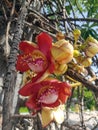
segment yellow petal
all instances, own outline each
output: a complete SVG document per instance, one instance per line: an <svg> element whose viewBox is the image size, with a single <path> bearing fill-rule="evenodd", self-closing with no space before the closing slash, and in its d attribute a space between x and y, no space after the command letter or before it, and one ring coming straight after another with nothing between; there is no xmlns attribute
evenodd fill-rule
<svg viewBox="0 0 98 130"><path fill-rule="evenodd" d="M64 111L65 107L64 105L60 105L60 106L53 108L47 107L43 107L42 110L41 115L42 119L42 123L43 127L45 127L51 122L54 120L56 123L61 124L64 120L64 114L63 109Z"/></svg>
<svg viewBox="0 0 98 130"><path fill-rule="evenodd" d="M94 44L93 45L88 47L87 50L91 52L91 53L95 55L97 52L98 54L98 46Z"/></svg>
<svg viewBox="0 0 98 130"><path fill-rule="evenodd" d="M56 62L59 62L57 63L62 64L67 63L71 61L73 57L73 46L67 41L63 39L61 40L60 40L57 42L55 44L52 48L51 51L52 55Z"/></svg>
<svg viewBox="0 0 98 130"><path fill-rule="evenodd" d="M45 108L42 108L42 114L41 112L42 122L42 126L45 127L52 121L53 121L53 113L51 109L47 107L43 107Z"/></svg>
<svg viewBox="0 0 98 130"><path fill-rule="evenodd" d="M64 57L64 52L62 52L62 50L55 46L53 46L51 51L52 53L53 58L58 61L63 58L61 57Z"/></svg>
<svg viewBox="0 0 98 130"><path fill-rule="evenodd" d="M60 47L64 44L66 45L70 42L65 40L66 39L62 39L58 41L53 45L57 45L55 46Z"/></svg>
<svg viewBox="0 0 98 130"><path fill-rule="evenodd" d="M53 110L54 120L56 122L59 124L63 123L64 119L64 113L62 108L61 107L57 107L59 108Z"/></svg>
<svg viewBox="0 0 98 130"><path fill-rule="evenodd" d="M93 57L97 52L98 54L98 41L91 36L90 36L86 39L85 44L87 45L85 49L86 49L86 55L89 57Z"/></svg>
<svg viewBox="0 0 98 130"><path fill-rule="evenodd" d="M86 56L93 58L92 57L94 56L91 52L87 51L86 52Z"/></svg>

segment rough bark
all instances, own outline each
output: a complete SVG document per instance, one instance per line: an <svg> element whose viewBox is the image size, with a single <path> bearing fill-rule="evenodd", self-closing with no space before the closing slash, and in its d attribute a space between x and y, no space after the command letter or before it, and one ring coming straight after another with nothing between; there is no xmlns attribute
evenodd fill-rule
<svg viewBox="0 0 98 130"><path fill-rule="evenodd" d="M4 88L4 93L3 108L3 119L2 130L11 130L12 128L12 124L11 117L13 113L12 114L13 99L15 88L15 86L17 74L15 67L15 63L17 58L18 47L18 43L20 42L21 37L23 33L24 20L26 15L27 9L26 4L27 4L25 1L21 10L21 12L18 18L15 31L15 35L14 36L12 45L10 53L7 64L7 72L5 77Z"/></svg>

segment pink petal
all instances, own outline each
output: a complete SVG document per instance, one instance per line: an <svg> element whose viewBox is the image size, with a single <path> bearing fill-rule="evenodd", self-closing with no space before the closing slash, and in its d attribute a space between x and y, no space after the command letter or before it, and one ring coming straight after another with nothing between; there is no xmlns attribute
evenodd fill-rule
<svg viewBox="0 0 98 130"><path fill-rule="evenodd" d="M56 102L56 101L58 98L58 93L53 90L49 91L48 90L45 94L40 97L39 102L47 104L51 104L55 102Z"/></svg>
<svg viewBox="0 0 98 130"><path fill-rule="evenodd" d="M36 72L39 73L37 72L42 72L45 68L46 66L44 64L45 61L43 59L40 58L36 59L37 60L30 62L32 63L28 63L28 65L32 71Z"/></svg>

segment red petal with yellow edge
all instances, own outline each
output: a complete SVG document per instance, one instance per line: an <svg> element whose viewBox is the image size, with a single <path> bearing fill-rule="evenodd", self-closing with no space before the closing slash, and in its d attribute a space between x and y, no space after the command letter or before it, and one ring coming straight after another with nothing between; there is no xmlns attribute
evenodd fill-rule
<svg viewBox="0 0 98 130"><path fill-rule="evenodd" d="M38 49L38 46L35 44L31 42L27 41L23 41L19 43L19 49L25 53L27 53L31 52L36 49Z"/></svg>
<svg viewBox="0 0 98 130"><path fill-rule="evenodd" d="M37 40L39 48L47 57L48 53L50 50L52 46L52 39L47 33L43 32L41 33L37 36Z"/></svg>
<svg viewBox="0 0 98 130"><path fill-rule="evenodd" d="M24 55L18 55L18 57L16 65L16 69L19 71L24 72L30 69L29 68L29 67L27 63L26 62L25 63L23 59Z"/></svg>

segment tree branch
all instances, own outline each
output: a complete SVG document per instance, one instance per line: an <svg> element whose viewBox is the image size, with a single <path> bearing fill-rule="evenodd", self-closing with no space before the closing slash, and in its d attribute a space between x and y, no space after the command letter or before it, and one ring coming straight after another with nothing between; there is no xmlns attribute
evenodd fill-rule
<svg viewBox="0 0 98 130"><path fill-rule="evenodd" d="M98 24L98 19L94 18L66 18L64 19L58 19L58 21L76 21L85 22L83 21L87 22L85 21L92 22L97 22Z"/></svg>
<svg viewBox="0 0 98 130"><path fill-rule="evenodd" d="M68 69L67 74L67 75L80 82L86 86L84 87L88 87L87 88L95 93L97 93L98 96L98 87L91 82L89 81L84 77L78 73L77 74L74 70Z"/></svg>

